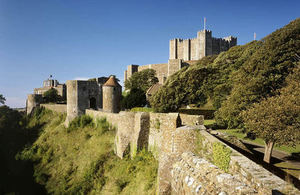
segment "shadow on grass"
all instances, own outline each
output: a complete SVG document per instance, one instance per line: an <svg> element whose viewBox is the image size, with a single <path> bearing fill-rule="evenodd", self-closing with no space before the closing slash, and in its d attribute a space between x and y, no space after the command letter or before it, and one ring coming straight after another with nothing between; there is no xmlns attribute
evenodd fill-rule
<svg viewBox="0 0 300 195"><path fill-rule="evenodd" d="M292 154L284 159L284 160L299 161L300 161L300 152L296 153L290 153Z"/></svg>
<svg viewBox="0 0 300 195"><path fill-rule="evenodd" d="M34 175L33 163L29 161L16 160L15 157L17 153L23 150L26 145L31 145L38 137L40 131L45 124L39 124L29 129L19 126L16 128L11 128L17 126L11 125L7 125L6 128L1 128L0 139L1 146L0 151L1 160L0 161L0 194L6 194L8 193L22 195L22 194L26 195L28 194L35 195L40 195L47 194L43 185L37 184L34 180L33 173Z"/></svg>

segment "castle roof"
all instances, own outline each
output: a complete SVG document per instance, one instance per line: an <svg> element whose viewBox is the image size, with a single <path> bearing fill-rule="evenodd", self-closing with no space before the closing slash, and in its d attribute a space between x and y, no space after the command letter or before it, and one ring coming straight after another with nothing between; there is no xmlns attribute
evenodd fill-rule
<svg viewBox="0 0 300 195"><path fill-rule="evenodd" d="M147 90L146 94L149 95L154 95L159 89L162 85L162 84L157 83L153 85Z"/></svg>
<svg viewBox="0 0 300 195"><path fill-rule="evenodd" d="M115 87L120 86L115 77L116 76L110 76L108 80L107 80L103 86L110 86Z"/></svg>

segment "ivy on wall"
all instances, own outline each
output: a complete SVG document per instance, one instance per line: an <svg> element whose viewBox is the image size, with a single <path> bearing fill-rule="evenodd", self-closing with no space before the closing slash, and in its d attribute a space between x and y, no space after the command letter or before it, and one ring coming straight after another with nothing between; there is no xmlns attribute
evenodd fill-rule
<svg viewBox="0 0 300 195"><path fill-rule="evenodd" d="M230 156L231 154L231 150L222 144L223 143L216 142L214 143L213 144L213 160L214 164L218 166L218 167L226 172L228 172L230 160L231 160Z"/></svg>

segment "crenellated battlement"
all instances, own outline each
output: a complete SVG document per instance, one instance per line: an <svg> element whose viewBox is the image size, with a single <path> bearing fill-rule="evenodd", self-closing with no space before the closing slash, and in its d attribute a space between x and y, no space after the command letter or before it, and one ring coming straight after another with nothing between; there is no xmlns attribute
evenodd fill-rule
<svg viewBox="0 0 300 195"><path fill-rule="evenodd" d="M204 29L206 30L201 30L197 32L197 37L195 38L185 39L181 39L179 38L170 40L170 50L169 48L170 54L169 59L181 59L185 61L194 60L198 60L206 56L211 55L218 54L223 51L227 51L230 47L235 46L237 43L237 38L232 36L230 36L223 38L216 38L212 36L212 30L208 30Z"/></svg>
<svg viewBox="0 0 300 195"><path fill-rule="evenodd" d="M178 38L171 39L169 42L169 59L168 63L154 64L150 64L141 66L137 65L129 65L127 69L124 73L124 81L130 78L133 73L141 71L147 69L154 69L159 80L159 83L162 84L166 81L167 77L179 70L184 66L190 64L191 61L196 61L206 56L218 54L229 49L237 44L237 38L232 36L221 38L216 38L212 36L212 31L205 29L197 32L197 36L193 38L184 39Z"/></svg>

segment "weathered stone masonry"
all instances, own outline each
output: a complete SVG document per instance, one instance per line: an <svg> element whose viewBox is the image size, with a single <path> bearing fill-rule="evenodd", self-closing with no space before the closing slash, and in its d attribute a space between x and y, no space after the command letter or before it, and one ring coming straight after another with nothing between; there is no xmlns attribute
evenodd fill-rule
<svg viewBox="0 0 300 195"><path fill-rule="evenodd" d="M158 176L158 194L218 194L222 195L227 194L253 194L270 195L279 192L286 194L300 194L299 190L293 187L289 184L220 141L216 138L208 133L203 125L204 116L196 116L174 113L154 113L130 112L110 113L86 108L85 113L95 119L104 117L112 124L117 127L117 131L115 139L115 152L121 159L124 155L124 152L129 151L133 157L140 148L148 148L159 161ZM214 152L211 145L216 142L221 143L232 151L230 158L229 171L227 174L207 160L207 156L212 156ZM199 142L197 138L200 134L202 138L202 147L207 149L200 152L200 156L196 156L192 153ZM56 109L56 106L50 106L49 109Z"/></svg>
<svg viewBox="0 0 300 195"><path fill-rule="evenodd" d="M203 30L198 32L196 38L188 39L184 39L186 40L175 38L177 39L170 40L169 47L169 58L168 63L153 64L143 65L141 66L132 64L128 66L124 73L124 81L130 78L133 73L148 69L152 69L156 71L156 75L158 79L160 84L164 83L168 77L185 66L194 64L200 59L206 56L217 54L226 51L232 47L237 45L237 37L230 36L223 38L218 38L212 37L212 31L207 30Z"/></svg>
<svg viewBox="0 0 300 195"><path fill-rule="evenodd" d="M86 114L96 118L106 117L108 121L117 127L117 131L115 141L115 151L118 156L122 158L126 149L130 149L131 156L134 156L139 149L146 147L155 155L159 162L158 175L158 194L200 194L204 193L209 194L271 194L275 192L279 192L293 194L299 194L299 191L281 179L255 163L206 132L203 123L203 116L182 115L177 113L146 113L120 112L119 114L102 112L93 110L86 110ZM226 173L205 159L205 155L200 158L191 153L195 150L197 139L199 133L203 138L202 144L207 148L206 155L213 156L212 144L216 142L222 143L232 151L230 158L229 172Z"/></svg>

